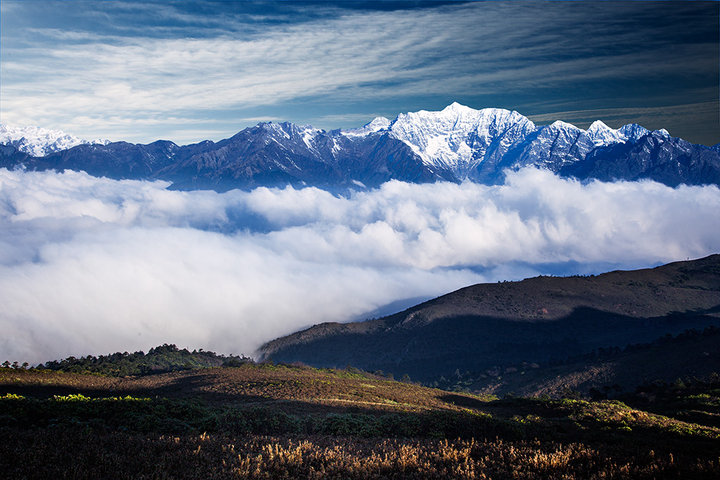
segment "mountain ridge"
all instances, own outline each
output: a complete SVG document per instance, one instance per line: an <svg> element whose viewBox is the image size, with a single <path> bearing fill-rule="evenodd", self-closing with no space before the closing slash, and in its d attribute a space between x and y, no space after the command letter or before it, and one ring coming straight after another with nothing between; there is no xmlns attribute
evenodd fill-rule
<svg viewBox="0 0 720 480"><path fill-rule="evenodd" d="M389 180L423 183L439 181L461 182L467 180L487 184L502 183L505 171L531 166L550 170L557 174L582 180L597 179L609 181L650 179L672 186L683 184L720 184L720 148L692 144L671 136L664 130L651 131L633 123L614 130L598 120L585 130L560 120L540 127L516 111L495 108L475 109L454 103L440 111L420 111L399 114L393 121L380 116L358 129L328 131L286 122L265 122L246 128L229 138L217 142L207 141L182 146L161 140L147 144L85 142L66 149L33 156L28 151L38 152L21 146L22 140L4 141L1 135L0 167L34 170L82 170L93 175L121 179L157 179L170 181L176 189L210 188L220 191L261 186L311 186L341 190L376 187Z"/></svg>
<svg viewBox="0 0 720 480"><path fill-rule="evenodd" d="M676 334L686 329L720 325L720 254L701 259L673 263L651 269L611 272L591 277L537 277L517 282L472 285L386 317L349 324L325 323L269 342L260 348L260 357L286 362L299 361L315 366L351 365L371 371L378 369L426 381L458 370L481 371L489 368L536 362L562 361L570 357L586 354L598 348L617 347L649 342L668 333Z"/></svg>

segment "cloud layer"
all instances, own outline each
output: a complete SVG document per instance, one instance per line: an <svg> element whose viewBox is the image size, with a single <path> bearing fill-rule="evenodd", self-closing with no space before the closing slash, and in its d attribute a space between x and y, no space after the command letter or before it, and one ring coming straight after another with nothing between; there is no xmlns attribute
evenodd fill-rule
<svg viewBox="0 0 720 480"><path fill-rule="evenodd" d="M603 265L631 268L720 252L720 190L716 187L668 187L651 182L581 183L531 169L510 174L504 186L486 186L469 183L416 185L392 181L375 190L339 198L319 189L258 189L248 192L169 191L163 182L117 181L92 177L82 173L1 171L0 176L0 305L0 359L38 362L73 355L144 349L166 342L229 353L252 354L261 343L312 324L327 321L347 321L398 299L435 296L475 282L518 278L559 268L567 273L595 272Z"/></svg>

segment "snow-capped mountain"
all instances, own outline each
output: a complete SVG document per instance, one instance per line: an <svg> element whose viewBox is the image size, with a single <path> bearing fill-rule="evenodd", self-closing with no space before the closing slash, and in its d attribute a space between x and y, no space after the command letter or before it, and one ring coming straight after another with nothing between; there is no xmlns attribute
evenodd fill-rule
<svg viewBox="0 0 720 480"><path fill-rule="evenodd" d="M351 132L317 130L308 126L302 127L289 123L263 123L243 130L231 138L219 142L202 151L192 152L184 150L176 155L176 162L161 172L159 178L171 179L178 188L213 188L220 189L289 184L318 186L331 189L336 188L342 189L360 185L375 186L392 179L414 182L428 182L444 177L423 163L406 144L388 135L382 126L372 123Z"/></svg>
<svg viewBox="0 0 720 480"><path fill-rule="evenodd" d="M505 154L510 146L520 141L536 129L535 125L527 118L513 111L491 108L476 110L454 103L439 112L422 111L399 115L389 127L390 135L409 145L425 164L439 169L452 171L459 179L470 175L472 169L488 158L500 158Z"/></svg>
<svg viewBox="0 0 720 480"><path fill-rule="evenodd" d="M558 172L562 175L580 178L593 178L606 181L620 179L633 181L648 178L660 181L671 186L682 184L713 184L720 185L720 156L717 151L705 146L692 144L682 139L672 137L666 130L660 129L646 134L639 138L611 144L592 150L583 159L565 166Z"/></svg>
<svg viewBox="0 0 720 480"><path fill-rule="evenodd" d="M42 157L54 152L65 150L81 144L98 144L105 145L109 143L109 140L98 139L88 141L71 135L59 130L51 130L33 126L23 127L12 127L4 124L0 124L0 144L8 145L12 145L20 151L35 157Z"/></svg>
<svg viewBox="0 0 720 480"><path fill-rule="evenodd" d="M19 145L0 148L0 166L11 168L21 164L27 169L72 169L115 178L165 179L173 182L175 188L211 188L219 190L285 185L312 185L333 190L343 190L376 186L393 179L411 182L456 181L469 180L488 184L502 182L505 170L533 166L581 179L626 180L651 179L671 185L687 184L720 184L720 152L717 146L710 148L672 137L666 130L650 131L634 123L614 130L598 120L585 130L561 121L539 127L518 112L494 108L477 110L454 103L440 111L418 111L399 115L393 121L380 116L358 129L329 131L287 123L263 123L244 129L234 136L216 143L209 141L183 146L164 141L143 145L124 143L84 143L43 156L23 152Z"/></svg>

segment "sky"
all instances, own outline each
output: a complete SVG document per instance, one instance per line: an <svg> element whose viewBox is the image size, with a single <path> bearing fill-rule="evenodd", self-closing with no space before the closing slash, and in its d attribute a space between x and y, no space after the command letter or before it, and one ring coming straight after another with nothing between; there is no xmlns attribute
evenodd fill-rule
<svg viewBox="0 0 720 480"><path fill-rule="evenodd" d="M474 108L499 107L518 111L541 125L560 119L586 128L596 118L614 127L637 122L650 129L666 128L672 135L708 145L720 142L719 75L720 2L367 2L95 1L1 0L0 5L0 123L58 129L80 137L143 142L164 138L181 144L226 138L260 121L290 121L326 129L358 127L378 116L393 118L404 111L439 110L454 101Z"/></svg>

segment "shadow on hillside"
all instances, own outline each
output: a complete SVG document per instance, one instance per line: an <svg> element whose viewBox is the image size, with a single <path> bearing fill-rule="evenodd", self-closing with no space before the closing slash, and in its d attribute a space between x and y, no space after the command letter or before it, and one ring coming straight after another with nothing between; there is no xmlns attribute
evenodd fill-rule
<svg viewBox="0 0 720 480"><path fill-rule="evenodd" d="M129 392L114 390L104 387L84 387L65 385L58 386L54 385L25 385L13 383L4 383L0 382L0 395L12 394L41 399L50 398L54 396L64 396L76 394L80 394L92 397L106 397L122 395L130 395Z"/></svg>
<svg viewBox="0 0 720 480"><path fill-rule="evenodd" d="M702 330L710 326L720 326L719 305L707 309L687 312L674 312L658 317L642 317L625 315L584 307L577 308L568 315L556 320L545 320L540 314L537 319L520 321L505 318L481 316L454 316L442 318L427 324L407 328L398 323L369 333L358 332L355 324L337 326L337 333L331 334L318 330L318 337L289 345L271 354L272 361L286 363L299 362L316 367L342 368L349 365L368 371L381 371L394 374L397 379L407 373L415 381L431 381L456 371L483 372L497 367L514 366L523 363L562 363L600 349L621 348L634 344L648 343L666 335L677 335L688 329Z"/></svg>
<svg viewBox="0 0 720 480"><path fill-rule="evenodd" d="M120 387L57 387L49 385L0 385L0 394L9 393L41 398L78 393L92 397L127 396L167 399L156 402L113 402L103 403L65 402L36 406L31 402L25 406L7 401L0 423L11 421L16 426L42 427L56 422L64 425L85 424L100 424L106 429L121 428L163 434L178 431L199 431L269 435L302 434L406 438L462 438L518 440L536 439L602 445L629 442L635 445L647 445L660 452L665 446L678 451L688 446L689 432L671 429L661 424L632 424L632 433L624 430L625 425L605 416L602 408L586 411L590 416L570 416L576 408L585 408L583 403L546 402L540 399L513 398L488 402L454 393L440 394L438 400L467 410L448 409L440 407L424 410L363 405L322 404L300 399L272 398L219 391L207 391L208 375L199 373L182 375L156 386L118 385ZM702 439L693 434L692 448L717 449L718 439ZM33 415L32 408L37 408L40 415Z"/></svg>
<svg viewBox="0 0 720 480"><path fill-rule="evenodd" d="M80 394L93 398L133 396L131 397L165 398L176 400L199 400L210 405L260 405L279 401L274 399L261 396L218 391L207 389L213 383L206 373L201 371L199 373L179 375L168 381L164 375L117 379L117 382L104 385L77 385L25 384L17 382L0 382L0 394L8 393L37 398L51 398L55 396L65 396L75 394Z"/></svg>
<svg viewBox="0 0 720 480"><path fill-rule="evenodd" d="M460 395L454 394L446 394L437 398L449 404L456 406L467 408L475 409L484 411L488 409L491 403L477 399Z"/></svg>

